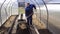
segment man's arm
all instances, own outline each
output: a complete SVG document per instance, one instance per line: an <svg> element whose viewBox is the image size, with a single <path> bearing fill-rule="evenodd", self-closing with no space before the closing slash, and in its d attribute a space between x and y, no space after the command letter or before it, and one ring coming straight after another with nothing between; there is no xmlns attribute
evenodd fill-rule
<svg viewBox="0 0 60 34"><path fill-rule="evenodd" d="M34 9L36 9L36 7L37 6L33 5Z"/></svg>

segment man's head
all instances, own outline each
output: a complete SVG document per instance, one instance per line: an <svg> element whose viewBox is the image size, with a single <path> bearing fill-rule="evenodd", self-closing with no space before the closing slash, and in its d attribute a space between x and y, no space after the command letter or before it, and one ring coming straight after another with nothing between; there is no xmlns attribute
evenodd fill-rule
<svg viewBox="0 0 60 34"><path fill-rule="evenodd" d="M26 3L26 6L29 6L30 4L31 3Z"/></svg>

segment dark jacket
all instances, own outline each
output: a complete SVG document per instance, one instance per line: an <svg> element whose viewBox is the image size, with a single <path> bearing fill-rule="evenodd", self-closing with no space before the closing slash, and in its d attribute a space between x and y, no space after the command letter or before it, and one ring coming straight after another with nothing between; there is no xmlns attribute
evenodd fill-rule
<svg viewBox="0 0 60 34"><path fill-rule="evenodd" d="M25 12L26 16L29 16L30 14L34 15L32 14L33 12L33 8L37 9L36 8L36 6L32 4L31 4L25 8Z"/></svg>

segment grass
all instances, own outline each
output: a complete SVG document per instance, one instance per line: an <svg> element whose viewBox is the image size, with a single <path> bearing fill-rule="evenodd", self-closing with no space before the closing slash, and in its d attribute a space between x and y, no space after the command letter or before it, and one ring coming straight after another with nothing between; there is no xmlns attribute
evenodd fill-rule
<svg viewBox="0 0 60 34"><path fill-rule="evenodd" d="M25 9L23 7L19 7L21 8L18 8L19 12L23 14L25 13Z"/></svg>

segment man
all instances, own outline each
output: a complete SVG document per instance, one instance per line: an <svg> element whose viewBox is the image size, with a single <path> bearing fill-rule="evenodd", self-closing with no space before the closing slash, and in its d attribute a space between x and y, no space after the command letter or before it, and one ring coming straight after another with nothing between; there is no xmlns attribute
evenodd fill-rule
<svg viewBox="0 0 60 34"><path fill-rule="evenodd" d="M28 25L32 25L32 18L33 12L33 8L36 9L36 6L33 4L28 3L25 5L27 5L25 9L25 14L27 18L27 21Z"/></svg>

